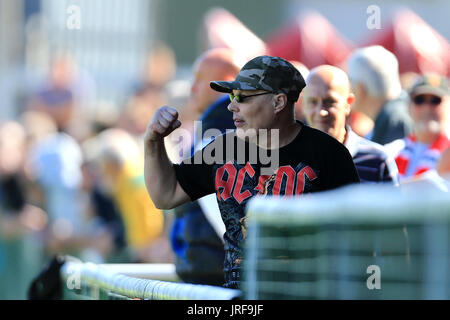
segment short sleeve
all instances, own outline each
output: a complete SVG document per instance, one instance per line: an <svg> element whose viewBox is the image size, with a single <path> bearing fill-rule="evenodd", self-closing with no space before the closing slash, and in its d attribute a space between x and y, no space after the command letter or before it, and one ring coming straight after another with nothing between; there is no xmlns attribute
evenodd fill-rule
<svg viewBox="0 0 450 320"><path fill-rule="evenodd" d="M173 164L177 180L183 189L193 202L194 201L204 196L215 192L213 174L212 175L213 166L204 163L202 156L203 150L199 150L194 155L194 156L184 161L180 164Z"/></svg>

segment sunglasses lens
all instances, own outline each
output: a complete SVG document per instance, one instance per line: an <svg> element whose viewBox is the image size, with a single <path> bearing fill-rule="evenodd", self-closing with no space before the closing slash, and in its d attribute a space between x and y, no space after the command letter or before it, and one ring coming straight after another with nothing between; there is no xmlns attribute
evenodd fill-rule
<svg viewBox="0 0 450 320"><path fill-rule="evenodd" d="M431 100L431 104L435 105L439 105L441 103L442 99L439 97L433 97Z"/></svg>
<svg viewBox="0 0 450 320"><path fill-rule="evenodd" d="M423 95L420 95L413 98L413 100L414 104L419 105L426 103L424 102L429 103L435 106L439 105L442 101L442 98L437 96L427 97Z"/></svg>
<svg viewBox="0 0 450 320"><path fill-rule="evenodd" d="M423 104L425 100L424 97L425 96L416 96L415 98L414 96L413 102L418 105Z"/></svg>
<svg viewBox="0 0 450 320"><path fill-rule="evenodd" d="M231 93L229 93L230 102L231 101L236 100L236 102L242 102L243 99L244 98L239 95L234 95Z"/></svg>

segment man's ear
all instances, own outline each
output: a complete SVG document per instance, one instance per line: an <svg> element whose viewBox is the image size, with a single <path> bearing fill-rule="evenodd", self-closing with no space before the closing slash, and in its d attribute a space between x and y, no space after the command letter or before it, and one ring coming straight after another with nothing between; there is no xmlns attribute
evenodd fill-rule
<svg viewBox="0 0 450 320"><path fill-rule="evenodd" d="M354 103L355 99L355 95L353 93L349 93L348 98L347 96L346 113L347 117L350 113L352 108L352 104Z"/></svg>
<svg viewBox="0 0 450 320"><path fill-rule="evenodd" d="M282 93L274 95L273 100L274 113L278 113L282 111L287 105L288 102L286 94Z"/></svg>

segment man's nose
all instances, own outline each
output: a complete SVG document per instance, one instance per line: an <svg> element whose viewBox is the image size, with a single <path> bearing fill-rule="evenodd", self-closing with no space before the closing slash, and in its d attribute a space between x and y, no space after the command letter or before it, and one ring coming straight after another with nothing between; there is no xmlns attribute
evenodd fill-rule
<svg viewBox="0 0 450 320"><path fill-rule="evenodd" d="M239 110L239 109L236 102L234 101L236 100L234 100L230 102L227 108L228 108L229 111L234 112L238 112Z"/></svg>
<svg viewBox="0 0 450 320"><path fill-rule="evenodd" d="M319 109L319 115L323 117L327 116L328 115L328 111L325 109L321 109L323 108Z"/></svg>

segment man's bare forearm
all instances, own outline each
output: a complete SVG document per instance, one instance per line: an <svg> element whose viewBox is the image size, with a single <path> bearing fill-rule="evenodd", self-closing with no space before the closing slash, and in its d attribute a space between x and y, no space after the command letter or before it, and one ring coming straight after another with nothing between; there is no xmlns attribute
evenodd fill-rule
<svg viewBox="0 0 450 320"><path fill-rule="evenodd" d="M181 121L177 120L178 116L176 109L166 106L157 109L148 126L144 137L145 149L145 156L144 171L146 188L155 206L160 209L170 209L190 200L188 195L186 194L177 181L174 168L168 157L164 143L164 138L181 125Z"/></svg>
<svg viewBox="0 0 450 320"><path fill-rule="evenodd" d="M145 162L144 170L146 187L149 194L156 207L160 209L169 209L170 201L175 193L177 184L175 172L171 162L168 157L165 147L163 138L160 140L147 142L145 146Z"/></svg>

